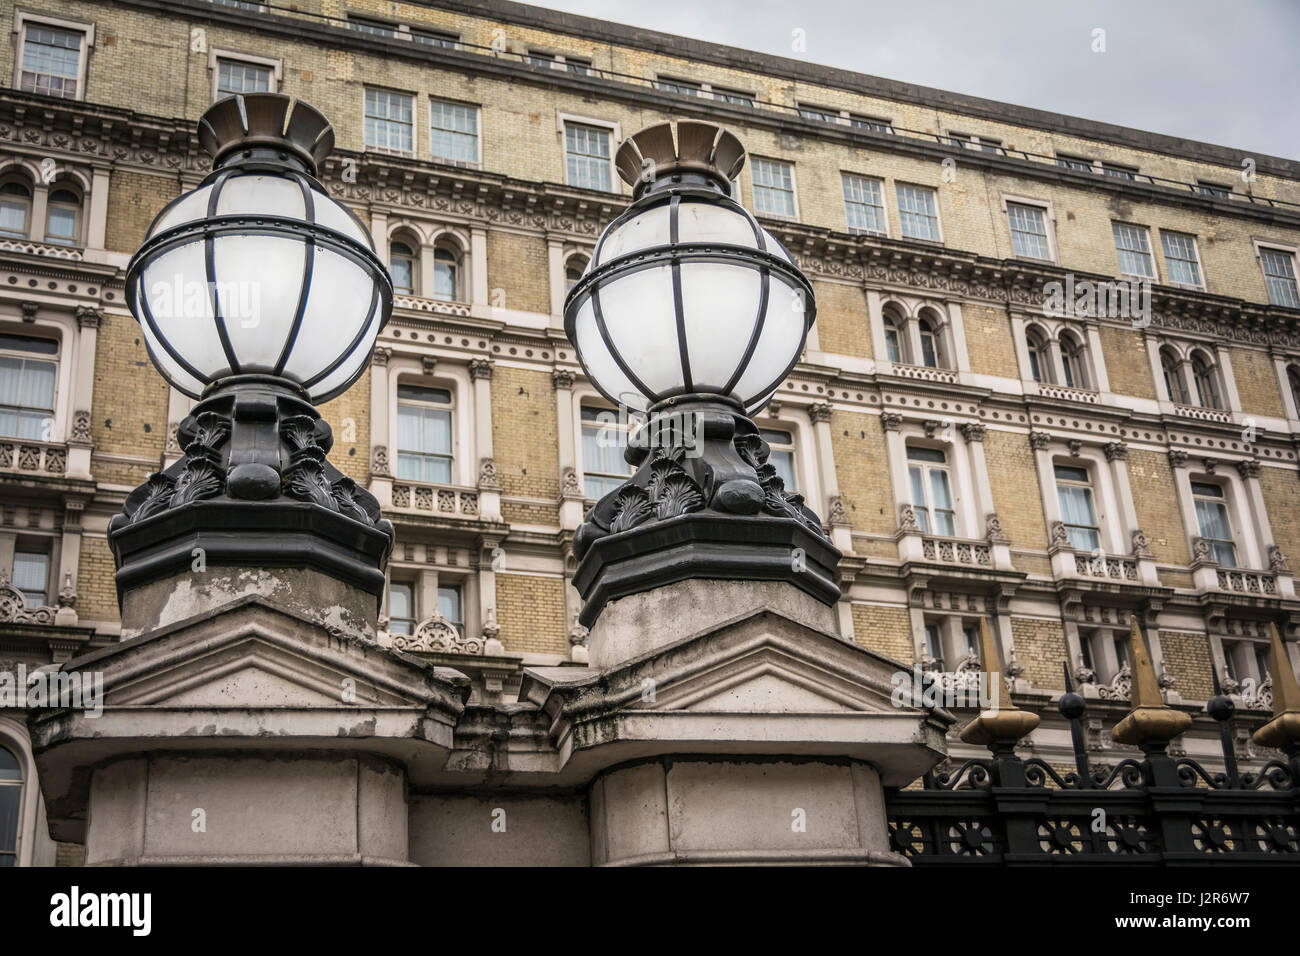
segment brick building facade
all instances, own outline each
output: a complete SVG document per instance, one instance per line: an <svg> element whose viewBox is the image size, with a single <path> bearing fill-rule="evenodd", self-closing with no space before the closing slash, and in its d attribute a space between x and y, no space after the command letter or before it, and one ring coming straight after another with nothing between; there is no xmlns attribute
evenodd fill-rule
<svg viewBox="0 0 1300 956"><path fill-rule="evenodd" d="M750 152L735 194L787 246L814 284L819 314L804 356L759 420L794 486L822 516L843 553L840 635L903 662L949 672L971 665L978 617L993 623L1020 701L1049 714L1065 665L1099 707L1098 750L1128 690L1121 638L1140 614L1170 701L1200 710L1214 667L1261 717L1268 691L1266 622L1285 621L1293 661L1300 610L1287 557L1300 555L1300 294L1300 163L991 102L509 3L301 0L295 4L197 0L21 0L0 58L0 428L0 569L24 600L0 606L0 668L51 662L118 639L117 601L106 527L132 487L179 457L175 429L192 404L155 373L122 292L125 267L156 214L210 168L193 132L198 115L222 94L269 90L307 99L333 122L339 143L321 179L369 224L399 293L368 374L321 411L335 432L334 463L377 495L396 526L386 638L399 644L435 614L455 623L464 645L435 652L473 676L478 695L508 700L523 665L583 661L570 540L586 508L624 468L605 445L618 435L562 332L563 298L603 228L631 198L612 170L613 150L625 135L666 118L706 117L735 131ZM20 715L0 715L0 744L14 753L20 786L33 776ZM1119 282L1099 308L1053 309L1053 290ZM15 851L0 833L0 859L40 860L36 837ZM40 801L26 800L21 833L36 833ZM1041 747L1060 749L1059 729L1044 724Z"/></svg>

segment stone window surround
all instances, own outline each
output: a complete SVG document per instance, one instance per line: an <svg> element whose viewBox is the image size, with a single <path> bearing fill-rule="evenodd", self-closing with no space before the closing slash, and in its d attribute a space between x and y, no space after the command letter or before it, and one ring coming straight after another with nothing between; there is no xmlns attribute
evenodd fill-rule
<svg viewBox="0 0 1300 956"><path fill-rule="evenodd" d="M269 68L272 72L272 80L269 92L275 93L281 90L283 67L283 59L253 54L226 48L209 47L208 66L210 77L211 99L214 103L217 98L217 86L219 77L218 60L224 60L238 62Z"/></svg>
<svg viewBox="0 0 1300 956"><path fill-rule="evenodd" d="M1000 198L1004 224L1008 228L1007 237L1009 253L1008 258L1021 258L1031 262L1048 262L1059 265L1059 253L1056 235L1056 220L1053 201L1019 195L1002 193ZM1044 211L1046 235L1049 255L1049 259L1039 259L1032 257L1020 257L1015 255L1011 240L1008 204L1036 207Z"/></svg>
<svg viewBox="0 0 1300 956"><path fill-rule="evenodd" d="M29 154L20 156L0 157L0 178L16 176L23 178L32 192L27 235L27 241L44 244L48 221L48 198L50 193L60 188L70 188L80 196L79 239L75 246L59 246L63 248L103 250L106 226L109 179L108 170L68 164L58 158L56 178L47 184L43 179L40 164L45 157Z"/></svg>
<svg viewBox="0 0 1300 956"><path fill-rule="evenodd" d="M1175 288L1189 289L1195 291L1207 291L1207 281L1205 267L1200 252L1199 237L1197 233L1176 229L1160 227L1157 231L1159 235L1159 254L1164 261L1165 273L1169 285ZM1165 251L1165 235L1189 237L1191 239L1195 265L1200 279L1199 284L1182 283L1174 281Z"/></svg>
<svg viewBox="0 0 1300 956"><path fill-rule="evenodd" d="M1173 406L1179 404L1168 392L1165 382L1161 354L1162 349L1172 351L1179 361L1178 371L1181 376L1186 394L1194 406L1197 392L1191 369L1191 357L1194 352L1202 352L1210 361L1210 369L1219 391L1222 408L1216 410L1230 413L1235 419L1243 413L1227 346L1221 343L1183 341L1159 335L1147 334L1146 340L1151 371L1162 411L1169 413L1174 411Z"/></svg>
<svg viewBox="0 0 1300 956"><path fill-rule="evenodd" d="M481 168L483 159L483 129L482 108L480 104L446 97L430 93L426 100L427 113L426 118L428 123L430 143L430 157L431 161L464 166L468 165L465 161L432 156L432 111L435 103L440 103L470 108L474 111L476 118L476 128L475 139L477 155L475 159L468 164L471 168Z"/></svg>
<svg viewBox="0 0 1300 956"><path fill-rule="evenodd" d="M754 215L758 217L790 222L800 222L800 210L798 172L796 162L789 159L770 156L750 154L749 161L744 165L749 174ZM790 174L790 187L793 209L792 213L788 215L769 212L758 212L754 193L753 169L755 160L761 160L789 168ZM740 180L738 175L735 181L738 185Z"/></svg>
<svg viewBox="0 0 1300 956"><path fill-rule="evenodd" d="M476 301L474 297L475 275L474 237L465 230L441 223L423 222L405 218L389 219L383 216L384 242L384 254L386 261L391 254L391 244L395 241L404 241L413 246L416 260L413 298L433 298L425 293L435 288L435 252L439 246L450 247L457 257L457 294L454 302L472 304ZM371 220L379 221L377 216Z"/></svg>
<svg viewBox="0 0 1300 956"><path fill-rule="evenodd" d="M1086 469L1088 474L1101 542L1101 550L1107 555L1128 555L1131 550L1132 533L1139 528L1129 486L1126 459L1116 454L1108 461L1103 447L1049 434L1044 445L1033 449L1038 475L1042 506L1050 537L1052 527L1062 520L1055 471L1057 465Z"/></svg>
<svg viewBox="0 0 1300 956"><path fill-rule="evenodd" d="M566 269L576 260L582 260L582 268L584 272L594 251L594 245L582 245L556 237L547 237L549 286L551 294L551 328L563 329L563 314L566 295Z"/></svg>
<svg viewBox="0 0 1300 956"><path fill-rule="evenodd" d="M986 512L993 512L981 439L968 441L959 425L953 421L928 423L938 427L927 429L926 422L904 419L897 428L885 427L885 440L895 502L896 515L901 515L903 508L912 504L911 500L907 451L908 447L925 447L943 451L945 455L957 538L975 540L985 537ZM932 531L929 536L944 537Z"/></svg>
<svg viewBox="0 0 1300 956"><path fill-rule="evenodd" d="M397 477L398 434L397 430L398 384L445 389L451 393L452 402L447 408L452 417L451 466L451 484L466 487L477 487L478 477L473 404L464 398L475 394L468 367L455 362L439 359L431 370L427 372L421 356L408 353L398 354L398 345L389 361L387 368L387 406L384 427L372 422L372 429L389 451L390 470L395 481L406 481Z"/></svg>
<svg viewBox="0 0 1300 956"><path fill-rule="evenodd" d="M571 124L603 128L610 132L610 154L609 159L611 190L613 194L626 195L625 186L616 169L614 160L618 147L623 141L621 122L573 113L556 109L557 138L559 147L560 173L557 182L567 183L567 162L566 127Z"/></svg>
<svg viewBox="0 0 1300 956"><path fill-rule="evenodd" d="M414 158L421 156L420 137L421 122L418 113L419 94L410 90L403 90L372 83L361 83L359 93L360 97L359 112L361 119L359 126L363 152L368 152ZM370 89L410 98L412 114L411 125L411 147L410 151L372 145L365 142L366 116L366 94Z"/></svg>
<svg viewBox="0 0 1300 956"><path fill-rule="evenodd" d="M12 752L17 759L22 771L22 790L19 806L15 866L26 867L34 865L33 855L36 845L38 818L41 805L38 788L33 788L32 783L37 780L36 768L27 731L18 718L0 715L0 745ZM52 865L52 859L46 865Z"/></svg>
<svg viewBox="0 0 1300 956"><path fill-rule="evenodd" d="M1013 341L1022 380L1027 392L1040 392L1043 385L1065 387L1064 374L1060 346L1060 334L1066 331L1072 332L1080 344L1088 381L1087 387L1072 386L1079 391L1095 391L1102 394L1110 394L1110 385L1100 337L1099 324L1095 321L1050 317L1037 313L1012 312L1011 319ZM1033 326L1041 331L1051 354L1053 381L1040 383L1034 381L1029 356L1028 331Z"/></svg>
<svg viewBox="0 0 1300 956"><path fill-rule="evenodd" d="M14 68L12 88L18 91L20 85L26 28L28 24L45 25L82 34L82 40L78 61L79 72L76 101L86 100L89 54L94 50L96 25L92 22L70 19L48 15L42 12L16 9L14 15Z"/></svg>
<svg viewBox="0 0 1300 956"><path fill-rule="evenodd" d="M930 653L925 629L927 624L937 624L939 630L941 658L939 667L942 672L952 673L967 658L967 645L964 628L969 625L979 626L980 615L970 612L952 612L946 613L914 607L911 613L913 632L919 636L914 640L915 660L919 663L929 657ZM974 653L979 656L978 644ZM999 663L999 671L1003 670Z"/></svg>
<svg viewBox="0 0 1300 956"><path fill-rule="evenodd" d="M397 557L395 548L395 555L390 561L388 571L388 584L385 588L380 614L389 615L389 592L393 582L410 584L412 588L412 612L416 625L436 614L439 585L459 587L461 594L462 636L478 636L482 632L484 623L480 605L481 584L478 573L474 568L437 562L432 556L423 563L409 562ZM436 546L429 544L427 550L432 553Z"/></svg>
<svg viewBox="0 0 1300 956"><path fill-rule="evenodd" d="M946 243L944 231L940 199L940 190L935 186L917 182L893 179L894 191L896 206L895 212L899 220L899 237L910 241L928 243L935 245L942 245ZM934 211L935 227L939 236L935 239L926 239L907 237L903 232L901 219L902 211L898 204L898 191L900 187L929 192L934 196Z"/></svg>
<svg viewBox="0 0 1300 956"><path fill-rule="evenodd" d="M1292 268L1297 280L1298 287L1300 287L1300 245L1290 242L1278 241L1257 237L1252 237L1252 244L1259 271L1260 281L1265 284L1264 300L1269 301L1261 253L1261 248L1290 255L1292 262Z"/></svg>
<svg viewBox="0 0 1300 956"><path fill-rule="evenodd" d="M1191 554L1192 540L1201 535L1191 486L1193 482L1219 485L1224 491L1224 499L1232 529L1238 567L1245 569L1268 569L1267 549L1273 539L1259 478L1249 476L1250 468L1244 469L1246 477L1231 462L1195 457L1189 454L1183 464L1171 467L1179 509L1188 538L1188 547Z"/></svg>
<svg viewBox="0 0 1300 956"><path fill-rule="evenodd" d="M936 334L940 341L940 350L947 363L938 365L939 369L954 372L970 372L970 364L960 304L943 299L868 289L867 300L872 339L873 354L878 368L888 370L894 365L889 361L885 339L884 318L885 308L892 304L902 313L904 327L898 330L905 337L904 360L922 356L918 320L923 310L929 310L938 321ZM904 362L900 364L921 366L921 362Z"/></svg>
<svg viewBox="0 0 1300 956"><path fill-rule="evenodd" d="M881 206L884 223L884 232L878 235L888 238L892 237L888 199L888 180L883 176L877 173L858 172L852 169L841 167L839 171L841 187L840 197L844 206L848 206L848 200L843 198L843 176L849 176L866 180L872 180L878 183L881 191ZM847 221L847 207L845 213Z"/></svg>

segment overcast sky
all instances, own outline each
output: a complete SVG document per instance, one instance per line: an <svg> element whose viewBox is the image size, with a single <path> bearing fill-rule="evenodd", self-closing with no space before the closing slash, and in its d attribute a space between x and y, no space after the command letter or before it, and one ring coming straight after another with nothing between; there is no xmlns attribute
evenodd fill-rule
<svg viewBox="0 0 1300 956"><path fill-rule="evenodd" d="M763 52L791 56L907 82L1290 158L1300 158L1297 61L1300 57L1300 0L948 0L552 0L537 5ZM792 52L792 34L804 30L806 52ZM1096 29L1104 30L1105 52L1093 52Z"/></svg>

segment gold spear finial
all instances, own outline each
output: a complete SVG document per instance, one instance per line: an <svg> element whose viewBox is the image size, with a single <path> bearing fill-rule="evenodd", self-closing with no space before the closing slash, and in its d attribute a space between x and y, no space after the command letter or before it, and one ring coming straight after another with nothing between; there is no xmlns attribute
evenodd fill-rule
<svg viewBox="0 0 1300 956"><path fill-rule="evenodd" d="M986 617L980 617L980 657L989 688L990 708L982 712L961 731L960 738L967 743L988 745L997 742L1010 743L1022 738L1034 730L1040 722L1039 716L1019 709L1011 700L1010 695L1003 686L999 654Z"/></svg>
<svg viewBox="0 0 1300 956"><path fill-rule="evenodd" d="M1124 744L1139 744L1147 742L1167 742L1187 730L1192 725L1192 717L1188 714L1170 707L1163 700L1148 650L1137 621L1137 614L1132 614L1129 643L1129 658L1132 677L1130 698L1131 704L1130 712L1113 728L1112 738Z"/></svg>
<svg viewBox="0 0 1300 956"><path fill-rule="evenodd" d="M1269 669L1272 683L1273 705L1273 718L1253 734L1253 740L1263 746L1283 749L1300 740L1300 689L1288 655L1276 624L1270 623Z"/></svg>

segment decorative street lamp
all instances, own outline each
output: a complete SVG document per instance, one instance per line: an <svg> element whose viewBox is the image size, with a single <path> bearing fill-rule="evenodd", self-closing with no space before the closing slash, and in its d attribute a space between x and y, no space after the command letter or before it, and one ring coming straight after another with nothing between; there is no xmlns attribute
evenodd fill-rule
<svg viewBox="0 0 1300 956"><path fill-rule="evenodd" d="M380 517L377 500L325 461L332 435L313 405L343 393L362 373L393 304L391 280L365 225L315 179L318 165L334 147L334 131L320 111L287 96L267 93L229 96L207 109L199 123L199 144L213 156L213 171L199 186L171 203L156 218L126 272L127 303L138 321L152 361L168 382L199 402L177 430L185 457L132 492L110 526L119 593L137 583L190 567L192 550L202 548L206 562L264 565L304 563L343 577L380 596L392 525Z"/></svg>
<svg viewBox="0 0 1300 956"><path fill-rule="evenodd" d="M590 626L607 600L689 577L788 580L828 603L839 597L834 574L839 555L826 537L819 517L786 490L768 459L769 449L750 416L764 407L798 360L816 313L812 288L783 246L729 195L731 181L744 165L745 150L736 136L710 123L683 121L650 126L624 141L615 157L619 174L633 189L633 203L601 234L586 272L566 297L565 330L593 386L619 407L648 417L628 440L627 460L638 470L626 483L599 500L576 533L573 547L581 563L574 582L587 601L580 620Z"/></svg>

